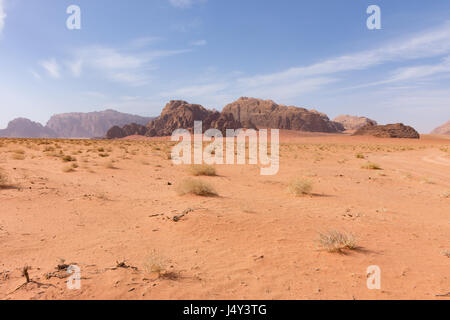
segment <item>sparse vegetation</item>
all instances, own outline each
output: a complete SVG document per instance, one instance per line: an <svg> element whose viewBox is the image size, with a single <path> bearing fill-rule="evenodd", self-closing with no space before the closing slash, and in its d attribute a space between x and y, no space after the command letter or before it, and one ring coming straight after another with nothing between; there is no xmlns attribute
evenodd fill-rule
<svg viewBox="0 0 450 320"><path fill-rule="evenodd" d="M361 167L362 169L373 170L382 170L382 169L378 164L370 162L369 162Z"/></svg>
<svg viewBox="0 0 450 320"><path fill-rule="evenodd" d="M356 240L353 234L349 234L338 232L340 231L332 230L325 233L320 233L318 241L321 249L325 250L329 252L341 252L344 250L353 250L357 248Z"/></svg>
<svg viewBox="0 0 450 320"><path fill-rule="evenodd" d="M354 156L358 159L365 159L365 157L362 153L358 153Z"/></svg>
<svg viewBox="0 0 450 320"><path fill-rule="evenodd" d="M109 161L105 163L104 166L108 169L118 169L114 164L114 162L113 161Z"/></svg>
<svg viewBox="0 0 450 320"><path fill-rule="evenodd" d="M75 168L71 165L69 166L67 166L63 167L62 171L66 173L70 173L76 171L74 170Z"/></svg>
<svg viewBox="0 0 450 320"><path fill-rule="evenodd" d="M4 172L0 171L0 189L5 188L6 188L10 185L8 183L9 181L7 176Z"/></svg>
<svg viewBox="0 0 450 320"><path fill-rule="evenodd" d="M289 187L289 191L296 196L302 196L306 195L311 194L313 187L313 186L312 182L306 179L298 178L297 178L290 183Z"/></svg>
<svg viewBox="0 0 450 320"><path fill-rule="evenodd" d="M146 258L145 262L144 263L144 268L146 272L151 273L157 273L159 277L165 272L167 265L167 261L160 255L155 251L152 251Z"/></svg>
<svg viewBox="0 0 450 320"><path fill-rule="evenodd" d="M192 175L197 176L216 176L216 171L215 167L208 165L194 165L190 167L190 171Z"/></svg>
<svg viewBox="0 0 450 320"><path fill-rule="evenodd" d="M440 197L446 199L446 198L450 198L450 190L448 191L446 191L441 194Z"/></svg>
<svg viewBox="0 0 450 320"><path fill-rule="evenodd" d="M13 160L25 160L25 156L22 154L14 154L12 157Z"/></svg>
<svg viewBox="0 0 450 320"><path fill-rule="evenodd" d="M200 196L217 196L217 193L212 186L207 183L200 180L190 179L185 179L179 185L177 190L180 195L191 194L197 195Z"/></svg>
<svg viewBox="0 0 450 320"><path fill-rule="evenodd" d="M76 158L69 155L65 155L67 156L63 156L62 159L65 162L73 162L77 161Z"/></svg>

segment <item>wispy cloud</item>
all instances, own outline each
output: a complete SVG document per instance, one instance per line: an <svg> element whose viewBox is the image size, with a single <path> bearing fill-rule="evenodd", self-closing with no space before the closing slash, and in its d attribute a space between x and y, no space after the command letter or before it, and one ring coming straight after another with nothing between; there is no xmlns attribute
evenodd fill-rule
<svg viewBox="0 0 450 320"><path fill-rule="evenodd" d="M41 61L40 64L42 68L44 68L51 77L56 79L60 78L60 69L59 65L53 57L52 59L48 60Z"/></svg>
<svg viewBox="0 0 450 320"><path fill-rule="evenodd" d="M118 82L135 86L139 86L147 84L149 80L149 72L157 68L151 63L158 59L188 52L191 50L158 50L144 51L134 50L132 51L102 46L89 46L78 49L72 57L68 59L67 65L73 76L80 77L84 71L92 72L104 76L111 81ZM144 39L141 43L147 42Z"/></svg>
<svg viewBox="0 0 450 320"><path fill-rule="evenodd" d="M195 4L204 3L208 1L209 0L169 0L169 3L173 6L177 8L189 8L193 6Z"/></svg>
<svg viewBox="0 0 450 320"><path fill-rule="evenodd" d="M197 40L199 41L194 41L190 43L193 46L203 46L207 45L207 41L205 40Z"/></svg>
<svg viewBox="0 0 450 320"><path fill-rule="evenodd" d="M4 5L4 0L0 0L0 34L1 34L3 30L5 25L5 21L7 16L5 12Z"/></svg>
<svg viewBox="0 0 450 320"><path fill-rule="evenodd" d="M318 63L307 66L295 67L279 72L269 74L253 76L240 79L240 82L255 87L294 81L297 79L314 76L334 74L340 72L349 71L364 70L387 62L412 60L414 59L434 57L445 54L450 53L450 22L448 22L436 29L417 35L412 36L406 40L389 43L373 50L368 50L335 57Z"/></svg>

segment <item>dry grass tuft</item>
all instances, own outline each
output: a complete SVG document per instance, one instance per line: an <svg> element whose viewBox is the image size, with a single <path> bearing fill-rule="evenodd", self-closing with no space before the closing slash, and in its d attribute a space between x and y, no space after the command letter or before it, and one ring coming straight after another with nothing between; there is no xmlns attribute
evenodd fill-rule
<svg viewBox="0 0 450 320"><path fill-rule="evenodd" d="M329 252L341 252L346 249L349 250L356 250L357 246L355 237L351 234L342 233L336 230L332 230L325 233L320 233L318 242L321 248Z"/></svg>
<svg viewBox="0 0 450 320"><path fill-rule="evenodd" d="M8 180L9 182L7 175L1 171L0 172L0 189L9 187Z"/></svg>
<svg viewBox="0 0 450 320"><path fill-rule="evenodd" d="M192 175L197 176L215 176L217 175L215 167L208 165L194 165L190 167L190 171Z"/></svg>
<svg viewBox="0 0 450 320"><path fill-rule="evenodd" d="M62 159L65 162L74 162L78 160L76 158L69 155L65 155L67 156L63 156Z"/></svg>
<svg viewBox="0 0 450 320"><path fill-rule="evenodd" d="M105 168L110 169L118 169L114 164L114 162L113 161L109 161L104 164Z"/></svg>
<svg viewBox="0 0 450 320"><path fill-rule="evenodd" d="M359 153L358 153L354 156L358 159L365 159L365 156L363 154Z"/></svg>
<svg viewBox="0 0 450 320"><path fill-rule="evenodd" d="M378 164L370 162L366 163L368 164L362 166L361 168L363 169L374 170L382 170L382 169Z"/></svg>
<svg viewBox="0 0 450 320"><path fill-rule="evenodd" d="M70 173L75 171L75 167L74 169L73 165L69 165L71 166L67 166L63 167L62 171L65 173Z"/></svg>
<svg viewBox="0 0 450 320"><path fill-rule="evenodd" d="M311 194L313 187L313 185L311 181L305 179L299 178L297 178L290 183L289 187L289 191L297 197L306 195Z"/></svg>
<svg viewBox="0 0 450 320"><path fill-rule="evenodd" d="M180 195L191 194L208 197L209 196L215 196L219 195L217 193L212 186L205 182L198 180L190 179L186 179L182 181L177 190Z"/></svg>
<svg viewBox="0 0 450 320"><path fill-rule="evenodd" d="M22 154L14 154L12 157L13 160L25 160L25 156Z"/></svg>
<svg viewBox="0 0 450 320"><path fill-rule="evenodd" d="M144 268L146 272L151 273L157 273L159 277L160 276L165 272L167 265L167 261L160 255L155 251L152 251L146 258L145 262L144 263Z"/></svg>

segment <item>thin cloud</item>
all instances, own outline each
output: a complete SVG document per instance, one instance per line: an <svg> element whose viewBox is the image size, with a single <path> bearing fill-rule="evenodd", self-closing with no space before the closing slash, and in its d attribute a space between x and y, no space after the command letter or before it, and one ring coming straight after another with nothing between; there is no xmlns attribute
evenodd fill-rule
<svg viewBox="0 0 450 320"><path fill-rule="evenodd" d="M99 46L89 46L77 50L74 56L66 63L73 76L78 77L86 70L92 73L96 73L106 77L110 81L118 82L135 86L139 86L147 84L149 80L148 72L156 68L152 63L156 60L162 58L189 52L191 50L157 50L137 52L131 52L109 47Z"/></svg>
<svg viewBox="0 0 450 320"><path fill-rule="evenodd" d="M207 41L205 40L197 40L199 41L194 41L190 43L193 46L203 46L207 45Z"/></svg>
<svg viewBox="0 0 450 320"><path fill-rule="evenodd" d="M59 65L54 58L49 60L45 60L40 62L41 67L45 69L49 75L51 77L56 79L60 78L60 69Z"/></svg>
<svg viewBox="0 0 450 320"><path fill-rule="evenodd" d="M169 2L173 7L180 8L189 8L196 4L206 3L209 0L169 0Z"/></svg>
<svg viewBox="0 0 450 320"><path fill-rule="evenodd" d="M280 72L243 78L238 81L255 87L277 83L294 81L296 79L314 76L333 74L338 72L364 70L387 62L411 60L421 58L428 58L450 53L450 22L448 22L436 29L417 35L415 35L406 40L385 45L377 49L358 52L329 59L312 65L300 67L294 67Z"/></svg>
<svg viewBox="0 0 450 320"><path fill-rule="evenodd" d="M1 34L3 30L5 25L5 21L7 16L5 12L4 5L4 0L0 0L0 34Z"/></svg>

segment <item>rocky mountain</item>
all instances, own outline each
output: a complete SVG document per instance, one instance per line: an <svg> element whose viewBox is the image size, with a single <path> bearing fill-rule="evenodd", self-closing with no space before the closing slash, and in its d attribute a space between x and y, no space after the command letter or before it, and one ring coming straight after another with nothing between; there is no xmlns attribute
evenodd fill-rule
<svg viewBox="0 0 450 320"><path fill-rule="evenodd" d="M123 138L128 136L137 135L145 136L147 132L147 130L146 126L137 124L135 123L131 123L133 124L126 125L123 127L115 126L113 127L107 132L106 137L108 139L114 139Z"/></svg>
<svg viewBox="0 0 450 320"><path fill-rule="evenodd" d="M382 138L403 138L420 139L420 134L413 128L409 126L405 126L404 124L398 123L399 124L377 125L369 124L361 128L354 133L355 136L372 136Z"/></svg>
<svg viewBox="0 0 450 320"><path fill-rule="evenodd" d="M165 107L159 117L149 122L146 127L134 124L128 125L121 128L118 125L110 129L107 134L107 139L121 138L132 135L143 135L151 137L162 136L170 136L177 129L186 129L193 132L195 121L202 121L203 127L203 132L212 128L220 130L225 135L227 129L239 129L245 126L235 119L233 115L229 114L220 113L216 111L209 110L198 104L189 104L188 102L180 100L175 100L169 102ZM246 124L248 128L257 128L250 124Z"/></svg>
<svg viewBox="0 0 450 320"><path fill-rule="evenodd" d="M203 106L195 104L189 104L188 102L179 100L177 101L170 101L163 110L160 117L150 122L147 126L147 131L146 135L151 137L158 136L170 136L174 130L181 128L191 130L193 130L194 125L194 121L203 121L203 131L213 128L217 129L225 133L226 129L239 129L243 127L241 123L235 119L232 115L225 115L218 112L206 109Z"/></svg>
<svg viewBox="0 0 450 320"><path fill-rule="evenodd" d="M18 118L8 123L7 129L0 130L0 137L13 138L55 138L57 135L52 129L45 127L41 124L30 120L25 118Z"/></svg>
<svg viewBox="0 0 450 320"><path fill-rule="evenodd" d="M450 135L450 121L448 121L448 122L437 128L431 132L431 134L435 134Z"/></svg>
<svg viewBox="0 0 450 320"><path fill-rule="evenodd" d="M203 131L212 128L218 129L225 135L227 129L238 129L242 128L251 129L257 129L268 128L315 132L320 132L337 133L345 130L343 125L337 122L331 121L325 114L312 110L291 106L279 105L270 100L265 100L243 97L238 100L226 106L221 113L217 111L209 110L198 104L191 104L183 100L170 101L163 110L160 116L147 124L145 135L150 137L159 136L170 136L175 130L180 128L192 130L194 126L194 121L203 121ZM112 128L108 132L107 137L111 139L124 137L128 135L142 135L143 128L137 126L127 127L121 127L117 126Z"/></svg>
<svg viewBox="0 0 450 320"><path fill-rule="evenodd" d="M279 105L270 100L265 100L243 97L238 100L228 105L223 109L222 114L232 114L236 120L244 124L248 123L252 123L258 128L271 128L301 131L335 133L344 131L343 125L339 123L331 121L326 115L317 111L291 106Z"/></svg>
<svg viewBox="0 0 450 320"><path fill-rule="evenodd" d="M344 126L345 130L357 130L363 127L368 124L375 125L377 125L377 122L371 119L365 117L361 117L348 115L341 115L337 117L332 121L342 124Z"/></svg>
<svg viewBox="0 0 450 320"><path fill-rule="evenodd" d="M126 124L133 123L144 125L153 119L153 118L144 117L118 112L114 110L105 110L107 111L84 113L70 113L54 115L47 123L46 127L54 131L59 138L83 138L104 137L109 129L114 126L122 126Z"/></svg>

